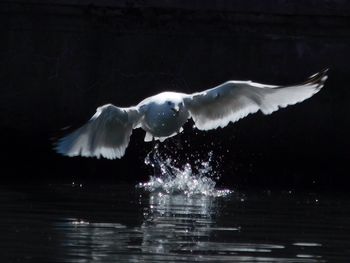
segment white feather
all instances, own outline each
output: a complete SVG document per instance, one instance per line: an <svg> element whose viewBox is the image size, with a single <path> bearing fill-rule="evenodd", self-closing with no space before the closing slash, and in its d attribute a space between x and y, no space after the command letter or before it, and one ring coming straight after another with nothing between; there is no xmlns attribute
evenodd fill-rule
<svg viewBox="0 0 350 263"><path fill-rule="evenodd" d="M137 126L138 119L138 114L136 108L119 108L109 104L108 104L98 108L96 112L88 123L65 137L60 139L56 147L57 152L69 156L97 157L98 158L103 157L109 159L121 158L124 154L129 142L133 127Z"/></svg>
<svg viewBox="0 0 350 263"><path fill-rule="evenodd" d="M193 119L197 128L203 130L208 130L226 126L231 122L235 122L249 114L254 113L260 110L265 114L269 114L281 108L301 102L309 98L316 93L323 87L324 83L327 78L326 74L326 70L310 77L308 81L302 84L287 86L266 85L249 81L230 81L211 89L190 95L184 98L185 105L189 111L190 115Z"/></svg>
<svg viewBox="0 0 350 263"><path fill-rule="evenodd" d="M230 81L211 89L199 93L187 94L172 92L163 92L143 100L136 107L124 108L119 108L110 104L99 107L94 115L87 124L58 141L56 149L59 153L69 156L104 157L110 159L121 158L125 153L133 129L140 127L146 131L145 141L159 140L161 142L183 131L181 126L192 116L197 128L203 130L208 130L227 126L230 122L234 122L260 110L265 114L270 114L280 108L300 102L312 96L322 88L327 78L327 69L310 77L308 81L301 84L283 87L279 86L262 84L249 81Z"/></svg>

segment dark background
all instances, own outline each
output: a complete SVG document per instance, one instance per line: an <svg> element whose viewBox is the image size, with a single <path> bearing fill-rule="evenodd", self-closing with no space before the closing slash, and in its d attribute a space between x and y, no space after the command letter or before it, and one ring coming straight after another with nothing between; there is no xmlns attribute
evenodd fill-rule
<svg viewBox="0 0 350 263"><path fill-rule="evenodd" d="M69 158L60 156L52 150L53 141L66 133L62 128L69 126L77 127L89 119L99 105L109 103L121 106L134 105L144 98L165 90L172 90L190 93L206 89L230 79L252 80L272 84L289 84L303 81L310 75L326 67L330 68L329 79L321 92L303 103L283 109L269 116L264 116L259 112L223 129L207 132L193 131L190 122L186 127L186 132L166 143L170 145L182 145L187 153L181 154L180 159L192 152L202 157L212 150L221 176L220 185L233 187L276 187L290 189L348 190L349 176L350 89L349 85L350 37L350 2L342 0L213 1L208 0L186 1L89 1L77 0L15 1L0 1L0 114L2 183L12 184L65 183L75 182L84 184L134 182L146 181L151 171L142 161L153 145L143 142L144 133L139 130L135 131L125 156L120 160L109 161L87 158Z"/></svg>

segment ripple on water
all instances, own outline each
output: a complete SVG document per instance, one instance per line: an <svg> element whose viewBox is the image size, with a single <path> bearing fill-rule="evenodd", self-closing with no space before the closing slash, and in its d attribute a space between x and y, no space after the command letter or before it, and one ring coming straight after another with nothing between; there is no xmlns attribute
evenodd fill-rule
<svg viewBox="0 0 350 263"><path fill-rule="evenodd" d="M201 194L191 196L183 194L167 194L163 192L142 192L132 186L111 186L84 188L74 187L70 186L51 186L44 191L32 188L22 193L3 190L0 197L0 204L3 209L0 219L1 240L0 245L1 262L92 262L96 263L133 262L256 262L310 263L315 262L348 262L349 257L350 209L349 197L322 196L323 202L316 204L308 202L310 195L289 194L273 192L268 194L262 193L245 193L245 202L240 202L240 193L236 192L228 198L218 198Z"/></svg>

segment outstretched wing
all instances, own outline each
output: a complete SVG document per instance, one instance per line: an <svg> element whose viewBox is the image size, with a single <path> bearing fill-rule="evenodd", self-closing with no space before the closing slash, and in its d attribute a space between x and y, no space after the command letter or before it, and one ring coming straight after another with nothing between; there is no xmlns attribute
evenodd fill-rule
<svg viewBox="0 0 350 263"><path fill-rule="evenodd" d="M90 120L83 126L65 137L61 138L56 145L57 152L67 156L102 157L109 159L121 158L123 156L128 145L133 128L136 127L141 117L140 114L136 108L120 108L110 104L108 104L98 108L96 112Z"/></svg>
<svg viewBox="0 0 350 263"><path fill-rule="evenodd" d="M235 122L251 113L254 113L260 110L265 114L269 114L281 108L301 102L309 98L319 91L323 87L327 77L327 69L312 76L305 82L300 84L289 86L277 86L261 84L248 81L230 81L211 89L201 92L189 95L184 98L184 102L190 113L190 115L193 119L197 128L203 130L214 129L220 127L225 127L230 122Z"/></svg>

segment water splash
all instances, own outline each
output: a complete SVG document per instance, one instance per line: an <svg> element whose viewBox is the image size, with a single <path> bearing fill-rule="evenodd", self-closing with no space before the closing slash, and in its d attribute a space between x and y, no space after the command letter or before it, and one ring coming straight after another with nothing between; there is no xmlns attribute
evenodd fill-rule
<svg viewBox="0 0 350 263"><path fill-rule="evenodd" d="M154 170L154 174L150 176L150 180L145 183L141 183L137 186L150 192L157 192L155 191L163 192L167 194L184 194L188 196L200 195L217 197L229 195L233 191L226 189L216 189L216 181L219 177L212 167L213 157L213 153L209 151L207 160L203 161L199 159L196 159L193 165L187 163L179 167L178 161L168 155L162 155L159 151L157 144L154 149L146 156L145 161L146 164L152 166Z"/></svg>

